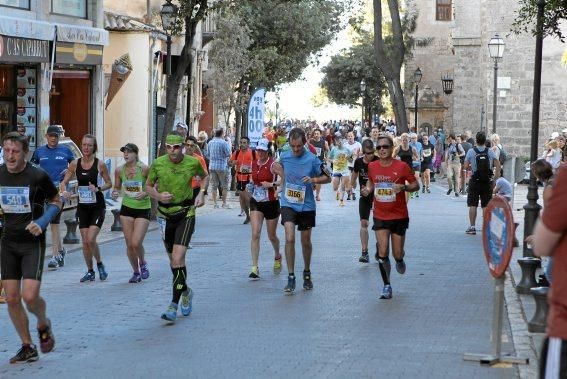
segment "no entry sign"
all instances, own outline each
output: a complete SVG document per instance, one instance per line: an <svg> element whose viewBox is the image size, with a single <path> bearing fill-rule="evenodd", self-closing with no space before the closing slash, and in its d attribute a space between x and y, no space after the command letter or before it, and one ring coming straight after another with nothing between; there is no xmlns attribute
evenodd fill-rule
<svg viewBox="0 0 567 379"><path fill-rule="evenodd" d="M512 254L515 229L513 219L512 211L508 202L505 198L496 195L489 203L484 212L483 231L483 244L485 257L490 271L494 278L499 278L504 274L509 264Z"/></svg>

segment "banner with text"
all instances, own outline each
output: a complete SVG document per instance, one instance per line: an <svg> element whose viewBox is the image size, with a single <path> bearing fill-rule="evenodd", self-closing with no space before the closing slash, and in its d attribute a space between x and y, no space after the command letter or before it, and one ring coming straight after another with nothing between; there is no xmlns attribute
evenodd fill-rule
<svg viewBox="0 0 567 379"><path fill-rule="evenodd" d="M264 102L265 96L265 88L257 88L252 95L249 101L248 108L248 134L247 134L250 139L250 146L254 148L262 137L264 129L264 120L265 106Z"/></svg>

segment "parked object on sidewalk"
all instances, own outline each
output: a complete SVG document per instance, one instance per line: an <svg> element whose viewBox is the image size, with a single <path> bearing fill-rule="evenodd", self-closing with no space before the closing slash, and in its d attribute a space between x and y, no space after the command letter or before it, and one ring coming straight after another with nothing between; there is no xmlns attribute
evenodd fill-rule
<svg viewBox="0 0 567 379"><path fill-rule="evenodd" d="M517 260L517 261L521 268L522 273L522 277L520 281L516 287L516 292L522 294L529 294L531 289L531 288L539 286L535 280L536 270L541 267L541 260L538 258L529 257L525 257Z"/></svg>
<svg viewBox="0 0 567 379"><path fill-rule="evenodd" d="M547 325L547 318L549 309L547 296L549 291L549 287L533 287L530 291L534 299L536 307L534 314L532 318L528 323L528 331L532 333L545 333Z"/></svg>
<svg viewBox="0 0 567 379"><path fill-rule="evenodd" d="M78 224L78 220L75 218L65 219L64 221L66 225L67 229L67 233L63 239L63 243L66 244L76 244L80 242L79 238L77 236L76 231Z"/></svg>
<svg viewBox="0 0 567 379"><path fill-rule="evenodd" d="M120 221L120 210L118 209L112 209L111 212L113 215L114 219L113 224L111 227L111 231L122 231L122 227Z"/></svg>

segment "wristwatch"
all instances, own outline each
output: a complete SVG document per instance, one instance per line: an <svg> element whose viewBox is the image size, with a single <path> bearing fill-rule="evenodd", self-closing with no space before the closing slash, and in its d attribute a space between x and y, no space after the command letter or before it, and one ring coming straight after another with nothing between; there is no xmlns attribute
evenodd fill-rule
<svg viewBox="0 0 567 379"><path fill-rule="evenodd" d="M277 185L274 181L274 183L272 183L272 187L275 187L273 188L277 187Z"/></svg>
<svg viewBox="0 0 567 379"><path fill-rule="evenodd" d="M401 191L404 191L404 193L407 189L406 185L404 184L403 186L402 184Z"/></svg>

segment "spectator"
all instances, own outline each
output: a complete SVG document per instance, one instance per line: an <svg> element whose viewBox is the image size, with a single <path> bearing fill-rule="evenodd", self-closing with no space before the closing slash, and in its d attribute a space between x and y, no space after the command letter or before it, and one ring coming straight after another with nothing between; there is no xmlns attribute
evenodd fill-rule
<svg viewBox="0 0 567 379"><path fill-rule="evenodd" d="M221 195L223 208L231 208L226 202L228 189L227 174L228 160L231 154L231 148L224 138L224 129L220 128L215 131L213 139L208 144L210 180L214 207L219 208L217 201L217 187Z"/></svg>
<svg viewBox="0 0 567 379"><path fill-rule="evenodd" d="M543 157L550 164L555 172L557 170L561 162L561 151L558 144L557 140L551 140L545 146L546 150Z"/></svg>
<svg viewBox="0 0 567 379"><path fill-rule="evenodd" d="M208 153L207 146L208 134L204 131L200 131L198 134L197 140L197 144L208 165Z"/></svg>

